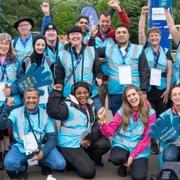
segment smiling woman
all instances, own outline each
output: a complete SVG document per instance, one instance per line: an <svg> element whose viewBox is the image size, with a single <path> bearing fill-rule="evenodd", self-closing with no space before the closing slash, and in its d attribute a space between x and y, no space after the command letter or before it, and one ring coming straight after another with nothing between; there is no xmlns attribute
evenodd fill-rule
<svg viewBox="0 0 180 180"><path fill-rule="evenodd" d="M19 69L19 65L16 61L16 59L13 47L12 48L11 40L12 40L10 35L6 33L0 33L0 114L2 113L2 109L7 105L7 101L11 98L12 108L14 108L20 105L21 104L21 100L20 96L17 92L16 84L17 80L20 75ZM0 149L1 155L3 151L7 150L10 143L9 140L9 134L7 129L3 130L0 130L0 143L1 145L4 144L4 148L5 149ZM3 147L3 146L0 146L1 147Z"/></svg>
<svg viewBox="0 0 180 180"><path fill-rule="evenodd" d="M105 119L99 117L103 117L105 112L101 112L101 114L98 114L100 121L99 120L100 126L100 130L103 135L107 137L113 136L112 141L112 147L110 157L111 162L115 165L119 167L117 172L119 176L123 177L127 175L126 168L131 166L131 175L133 180L146 180L147 176L148 168L148 160L150 152L149 147L150 142L150 138L148 134L150 127L155 121L155 114L154 110L150 108L148 104L144 98L142 91L138 88L132 85L130 85L124 90L122 107L116 113L111 122L108 123Z"/></svg>
<svg viewBox="0 0 180 180"><path fill-rule="evenodd" d="M60 91L54 90L50 95L47 106L47 111L49 115L56 119L61 119L61 127L58 133L57 144L58 147L67 161L73 168L79 176L85 179L92 179L95 175L96 171L95 167L94 162L99 166L103 166L102 155L106 153L110 147L109 140L102 135L99 130L97 120L95 117L95 113L93 105L93 101L89 98L91 94L91 87L86 81L80 81L73 84L72 88L71 93L66 99L62 101L60 97Z"/></svg>

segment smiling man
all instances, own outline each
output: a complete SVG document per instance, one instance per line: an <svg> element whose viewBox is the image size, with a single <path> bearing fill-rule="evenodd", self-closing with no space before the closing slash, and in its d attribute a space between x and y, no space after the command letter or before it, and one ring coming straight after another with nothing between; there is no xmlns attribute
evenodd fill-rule
<svg viewBox="0 0 180 180"><path fill-rule="evenodd" d="M116 44L109 41L106 46L105 51L106 63L105 63L103 68L103 72L109 76L108 83L109 100L110 110L111 108L113 114L115 114L120 107L122 103L122 94L125 88L128 84L132 84L140 88L146 93L149 82L149 70L147 60L142 46L135 44L131 43L129 37L130 39L130 36L128 28L124 26L120 26L116 28L115 35Z"/></svg>
<svg viewBox="0 0 180 180"><path fill-rule="evenodd" d="M10 127L12 128L13 136L15 141L8 153L6 155L4 161L4 165L10 178L22 178L26 179L27 173L27 162L29 166L33 164L37 161L41 167L47 170L54 169L61 170L65 168L65 161L62 155L57 151L56 146L56 134L53 122L51 118L47 115L46 111L38 106L39 102L39 94L38 90L32 87L28 87L24 93L24 99L25 105L19 108L15 109L11 111L12 101L11 99L8 99L7 104L4 108L0 116L0 128L2 129Z"/></svg>

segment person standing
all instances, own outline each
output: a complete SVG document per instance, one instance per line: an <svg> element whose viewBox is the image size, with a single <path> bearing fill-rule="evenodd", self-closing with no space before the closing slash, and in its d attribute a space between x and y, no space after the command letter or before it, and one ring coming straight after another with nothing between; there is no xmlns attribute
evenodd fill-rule
<svg viewBox="0 0 180 180"><path fill-rule="evenodd" d="M157 28L153 28L149 29L147 34L148 34L146 39L145 29L145 25L146 15L148 12L148 8L149 7L145 6L142 8L141 15L139 21L139 44L143 45L145 48L145 52L149 67L150 67L151 73L150 80L150 84L148 88L147 97L150 102L152 106L155 110L157 115L158 116L167 109L167 105L169 98L169 92L171 87L172 71L172 63L173 61L170 50L166 48L164 48L160 46L161 34L160 30ZM152 139L151 148L151 153L156 154L159 152L157 143ZM159 71L159 75L157 75L158 73ZM158 72L155 74L153 73Z"/></svg>
<svg viewBox="0 0 180 180"><path fill-rule="evenodd" d="M112 43L111 44L112 40L109 40L104 50L104 54L106 61L104 64L103 73L109 76L108 83L109 108L110 108L113 114L114 115L120 107L122 103L122 95L125 88L128 84L132 84L138 87L144 92L144 96L146 97L146 94L149 83L149 68L143 47L143 46L131 43L130 39L129 41L130 36L128 28L124 26L120 26L116 28L115 37L116 43Z"/></svg>
<svg viewBox="0 0 180 180"><path fill-rule="evenodd" d="M25 74L26 74L33 63L34 63L37 65L36 68L43 66L44 68L44 72L50 72L50 75L45 78L48 80L52 80L53 82L53 71L54 73L52 66L53 66L53 62L48 56L44 55L45 50L47 45L46 42L45 37L42 35L36 35L33 39L33 53L29 56L26 57L23 62L21 68L24 73ZM51 85L47 85L40 88L40 89L45 93L40 96L39 104L44 108L46 108L46 104L48 100L48 97L49 93L52 89Z"/></svg>
<svg viewBox="0 0 180 180"><path fill-rule="evenodd" d="M33 35L32 30L34 26L34 22L32 18L26 17L21 17L21 18L17 20L14 24L14 28L19 32L19 35L14 38L12 42L14 48L16 52L18 61L20 62L24 61L23 60L26 56L30 56L31 53L32 55L33 49L33 45L32 47L33 39ZM50 17L48 13L47 3L42 3L41 8L44 14L44 16L42 24L42 28L50 21Z"/></svg>
<svg viewBox="0 0 180 180"><path fill-rule="evenodd" d="M64 97L66 97L70 94L71 88L73 84L80 81L84 81L92 85L92 98L94 102L95 107L97 111L100 109L101 105L98 94L98 86L102 86L102 77L103 75L100 68L100 63L96 53L94 47L86 46L82 41L82 29L78 26L73 26L69 28L68 32L68 36L70 43L66 45L64 50L63 51L59 53L59 61L58 61L55 75L57 84L59 84L63 92Z"/></svg>
<svg viewBox="0 0 180 180"><path fill-rule="evenodd" d="M180 83L180 36L178 30L175 26L174 20L173 19L168 9L164 9L165 15L167 22L168 27L170 31L172 37L175 43L178 47L177 49L175 61L173 65L173 76L174 74L172 82L173 84L177 84Z"/></svg>

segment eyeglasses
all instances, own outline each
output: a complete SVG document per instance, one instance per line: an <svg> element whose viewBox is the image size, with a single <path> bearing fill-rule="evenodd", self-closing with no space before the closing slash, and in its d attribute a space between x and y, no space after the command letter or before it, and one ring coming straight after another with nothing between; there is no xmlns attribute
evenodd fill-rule
<svg viewBox="0 0 180 180"><path fill-rule="evenodd" d="M7 41L3 40L5 41L0 41L0 45L5 45L9 46L10 45L10 41Z"/></svg>
<svg viewBox="0 0 180 180"><path fill-rule="evenodd" d="M31 24L19 24L18 27L26 27L30 25Z"/></svg>
<svg viewBox="0 0 180 180"><path fill-rule="evenodd" d="M82 21L81 21L78 23L82 24L86 24L87 26L88 22Z"/></svg>

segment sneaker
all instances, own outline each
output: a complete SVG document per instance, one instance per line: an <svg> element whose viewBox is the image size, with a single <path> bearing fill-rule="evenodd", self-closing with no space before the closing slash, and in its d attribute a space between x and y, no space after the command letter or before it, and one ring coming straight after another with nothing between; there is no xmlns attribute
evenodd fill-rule
<svg viewBox="0 0 180 180"><path fill-rule="evenodd" d="M41 174L44 175L49 176L47 175L52 175L52 171L51 168L50 168L46 166L41 166Z"/></svg>
<svg viewBox="0 0 180 180"><path fill-rule="evenodd" d="M151 154L159 154L159 150L158 145L156 142L151 142Z"/></svg>
<svg viewBox="0 0 180 180"><path fill-rule="evenodd" d="M104 165L103 160L102 162L102 157L101 157L99 158L98 158L94 161L97 166L103 167Z"/></svg>
<svg viewBox="0 0 180 180"><path fill-rule="evenodd" d="M53 174L49 175L48 175L46 179L47 180L56 180L56 178L51 175Z"/></svg>
<svg viewBox="0 0 180 180"><path fill-rule="evenodd" d="M124 177L127 176L127 168L125 166L121 165L118 167L117 173L120 177Z"/></svg>

